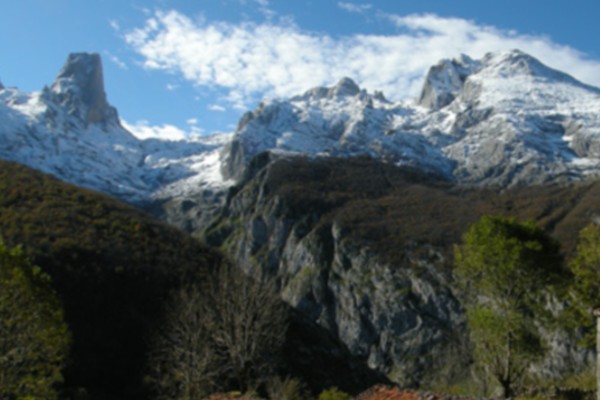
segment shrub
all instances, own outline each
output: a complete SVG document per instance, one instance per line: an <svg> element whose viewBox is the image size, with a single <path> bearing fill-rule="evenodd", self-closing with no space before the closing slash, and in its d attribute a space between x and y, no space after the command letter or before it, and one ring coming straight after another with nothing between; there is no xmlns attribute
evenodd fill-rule
<svg viewBox="0 0 600 400"><path fill-rule="evenodd" d="M330 388L324 391L319 395L318 400L352 400L352 397L348 394L342 391L335 387Z"/></svg>
<svg viewBox="0 0 600 400"><path fill-rule="evenodd" d="M297 378L289 377L282 379L279 377L274 377L267 384L267 391L268 395L271 400L306 400L311 398L303 382Z"/></svg>

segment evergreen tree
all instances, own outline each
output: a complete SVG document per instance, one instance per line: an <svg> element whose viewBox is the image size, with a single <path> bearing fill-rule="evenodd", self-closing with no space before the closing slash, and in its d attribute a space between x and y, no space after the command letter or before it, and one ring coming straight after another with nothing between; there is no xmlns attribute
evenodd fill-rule
<svg viewBox="0 0 600 400"><path fill-rule="evenodd" d="M69 345L69 332L65 323L61 305L50 285L50 278L37 267L31 264L20 247L8 248L0 240L0 399L54 399L58 397L53 385L62 381L61 371L64 365Z"/></svg>
<svg viewBox="0 0 600 400"><path fill-rule="evenodd" d="M476 364L486 377L495 379L501 385L505 399L511 396L530 365L545 354L546 347L539 331L540 324L549 317L544 308L554 291L564 281L567 273L563 266L559 245L532 222L519 223L512 219L485 216L473 225L464 236L462 244L455 247L456 276L462 288L463 303L465 307Z"/></svg>

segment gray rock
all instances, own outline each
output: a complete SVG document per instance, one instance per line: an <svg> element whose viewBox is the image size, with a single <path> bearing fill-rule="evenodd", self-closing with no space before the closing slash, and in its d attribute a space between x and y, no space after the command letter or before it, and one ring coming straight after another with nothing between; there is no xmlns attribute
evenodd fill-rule
<svg viewBox="0 0 600 400"><path fill-rule="evenodd" d="M113 123L120 124L116 110L108 104L104 88L102 61L98 53L74 53L69 56L52 85L49 92L57 104L69 109L70 115L77 115L85 124L100 123L106 124Z"/></svg>

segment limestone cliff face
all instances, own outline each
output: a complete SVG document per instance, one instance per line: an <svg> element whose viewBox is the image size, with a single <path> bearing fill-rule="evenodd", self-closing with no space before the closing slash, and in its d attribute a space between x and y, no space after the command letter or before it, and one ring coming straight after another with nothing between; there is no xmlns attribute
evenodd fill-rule
<svg viewBox="0 0 600 400"><path fill-rule="evenodd" d="M108 104L105 93L102 63L98 53L71 53L57 76L48 93L56 103L69 110L69 114L78 117L87 125L96 123L107 124L112 123L119 124L118 116L116 110Z"/></svg>
<svg viewBox="0 0 600 400"><path fill-rule="evenodd" d="M352 237L348 223L331 215L349 200L345 194L322 195L309 189L304 193L280 191L275 185L280 175L296 169L290 164L298 161L283 159L269 164L244 184L231 192L224 213L206 232L206 238L211 244L224 247L245 269L261 268L278 278L283 299L314 322L328 330L343 342L353 354L363 359L370 368L384 373L393 380L404 385L417 385L425 381L451 381L468 367L469 353L461 307L450 288L446 257L442 250L428 244L408 241L401 247L390 249L396 256L392 262L366 244ZM328 165L306 172L314 178L331 173ZM385 188L385 176L373 177L377 186ZM384 194L363 192L367 196ZM362 191L361 183L354 190ZM374 164L367 168L380 168Z"/></svg>
<svg viewBox="0 0 600 400"><path fill-rule="evenodd" d="M468 375L471 353L463 309L455 293L451 267L453 243L458 243L463 232L482 214L509 214L536 220L559 239L570 237L588 222L600 188L542 188L500 193L455 188L419 172L391 167L368 158L345 160L310 160L300 157L275 159L265 153L253 162L240 184L231 189L221 215L204 231L203 236L210 244L220 247L246 270L259 269L278 278L282 298L310 320L325 328L346 345L352 354L364 360L369 367L385 374L393 381L406 386L432 386L452 383ZM584 366L589 354L580 350L564 333L545 332L552 350L550 357L534 369L542 375L556 376L576 366Z"/></svg>

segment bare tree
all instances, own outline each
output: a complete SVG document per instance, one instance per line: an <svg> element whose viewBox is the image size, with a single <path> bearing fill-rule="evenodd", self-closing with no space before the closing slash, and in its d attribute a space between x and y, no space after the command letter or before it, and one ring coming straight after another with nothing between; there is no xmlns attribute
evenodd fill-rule
<svg viewBox="0 0 600 400"><path fill-rule="evenodd" d="M172 297L166 311L166 321L151 347L151 372L150 379L159 398L189 400L199 398L207 393L214 384L217 371L213 368L216 361L210 349L209 338L203 315L204 300L199 289L194 287L187 287L179 290Z"/></svg>
<svg viewBox="0 0 600 400"><path fill-rule="evenodd" d="M176 293L167 312L167 321L153 347L153 382L164 398L189 399L197 398L213 390L234 389L245 391L255 389L268 378L272 371L282 347L287 327L287 316L286 307L277 294L273 280L262 279L258 276L247 276L241 270L229 264L224 264L210 274L204 285L183 288Z"/></svg>

